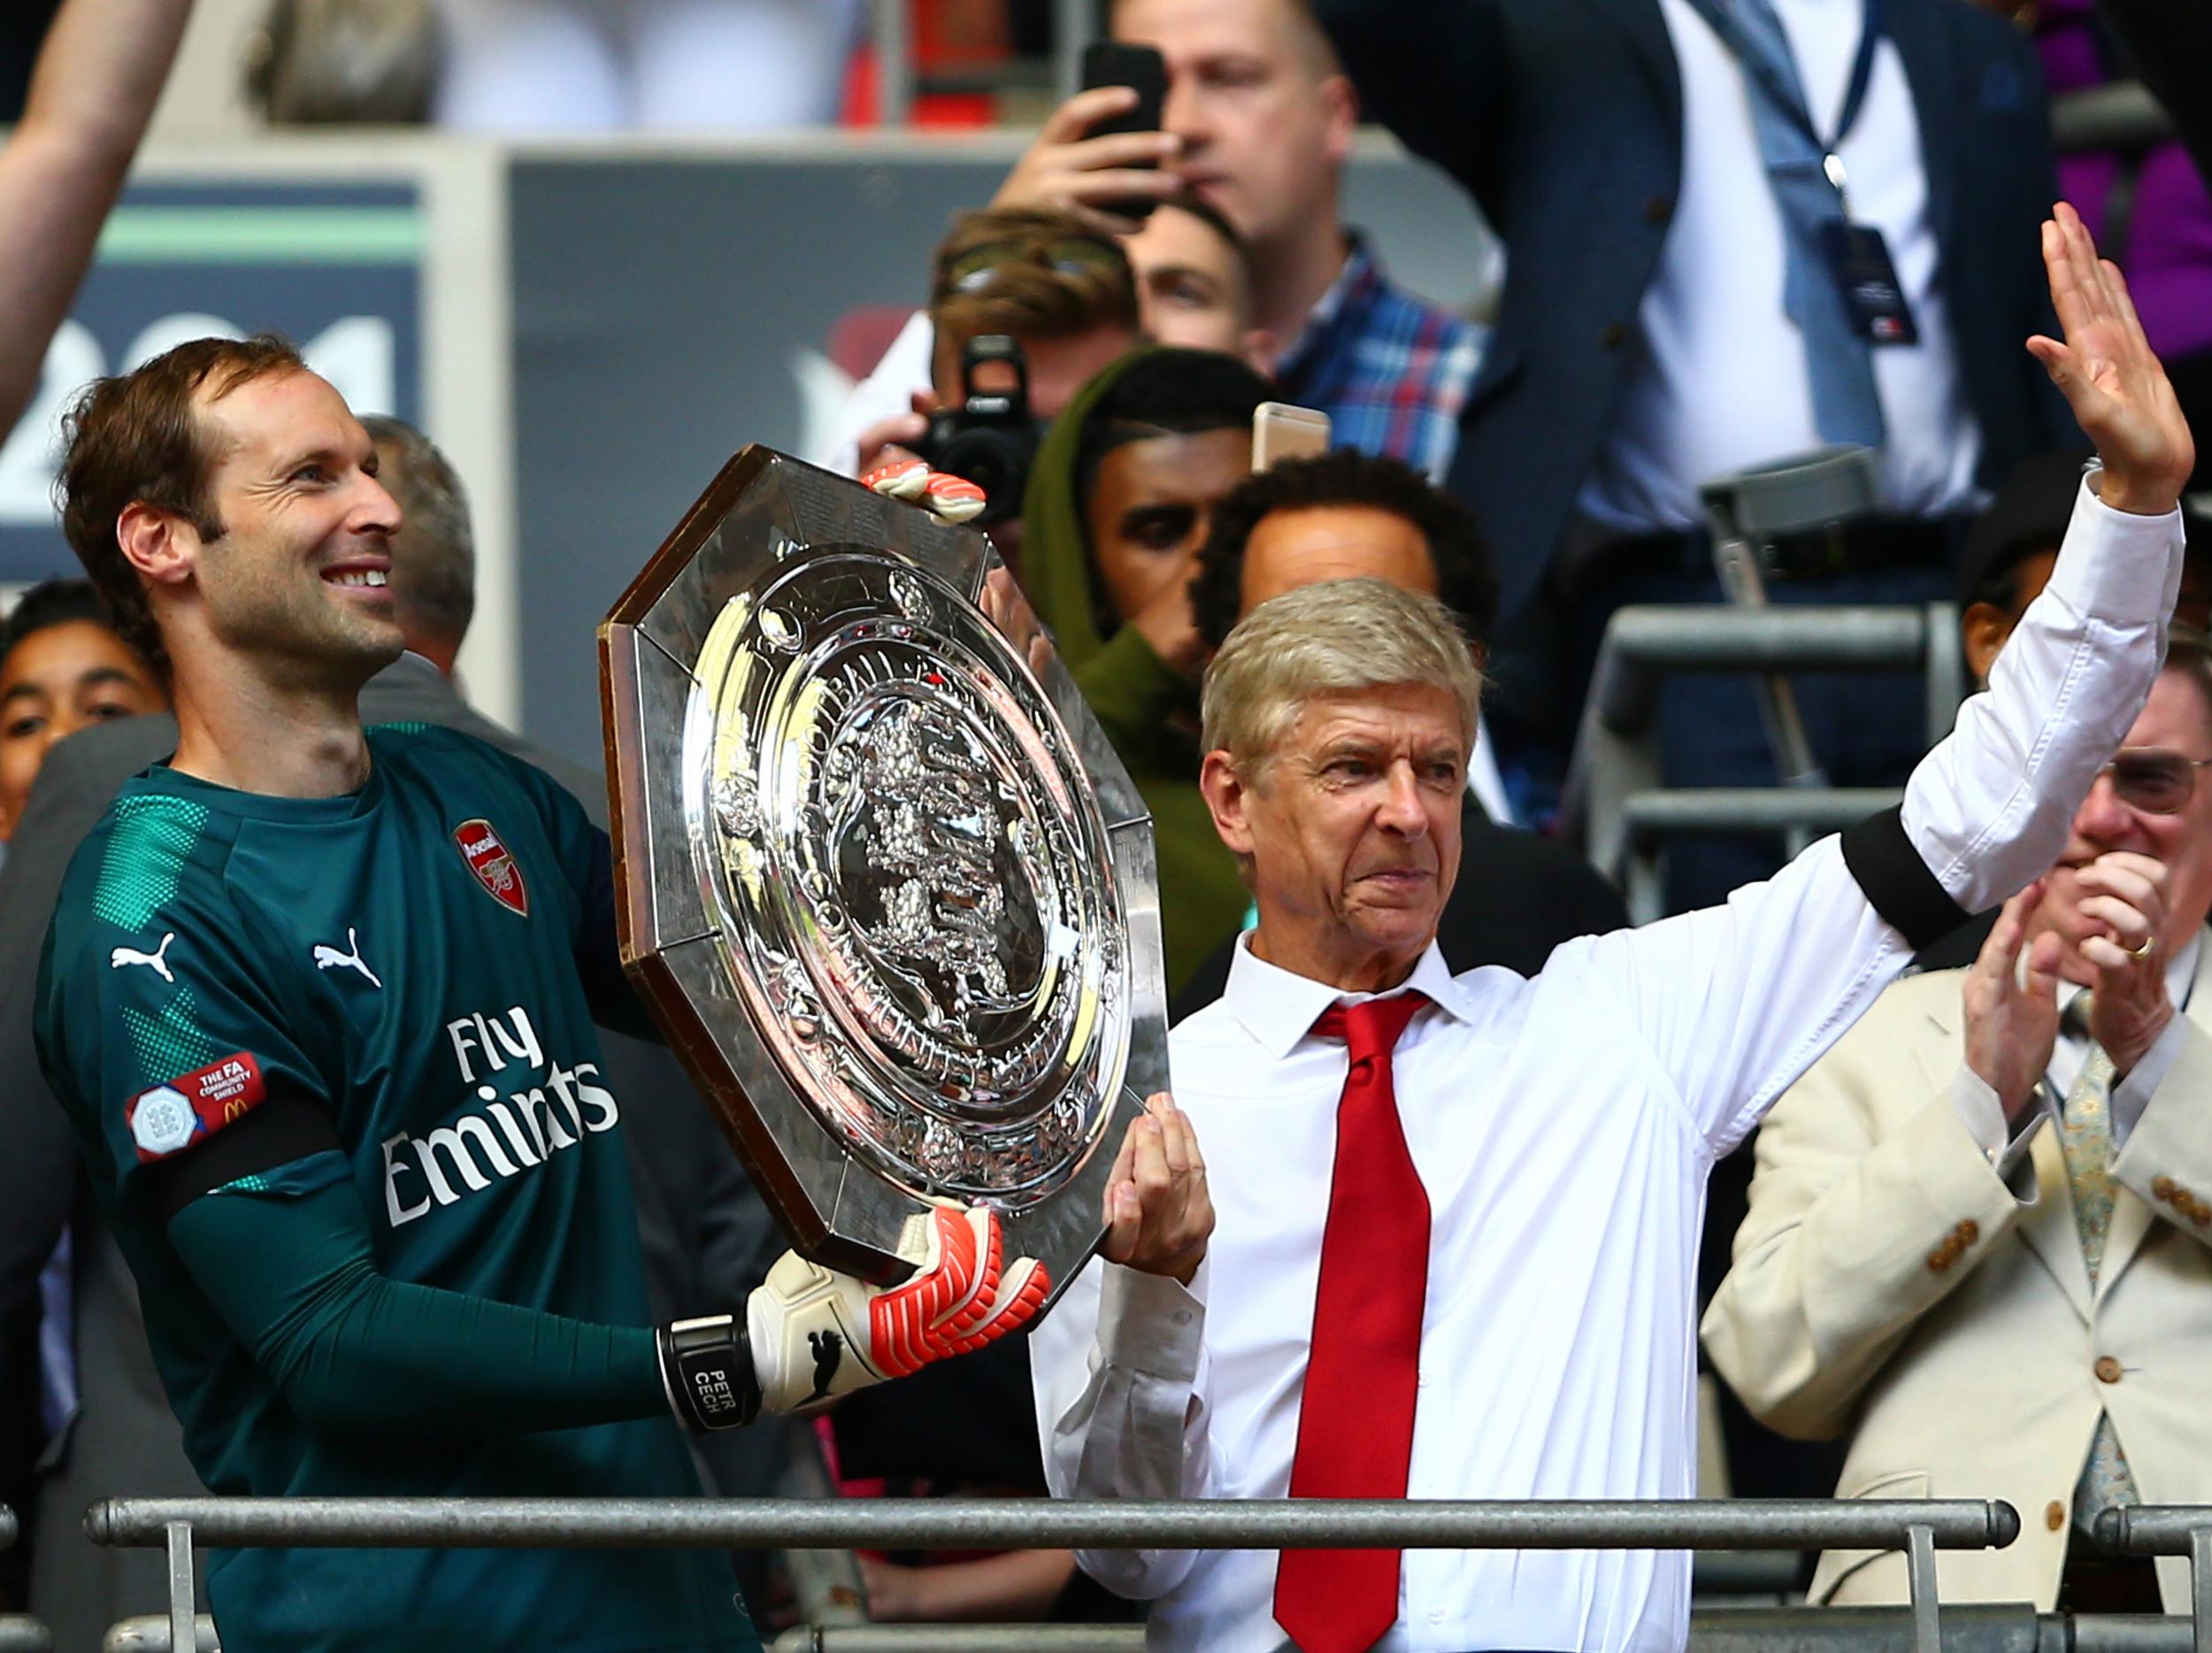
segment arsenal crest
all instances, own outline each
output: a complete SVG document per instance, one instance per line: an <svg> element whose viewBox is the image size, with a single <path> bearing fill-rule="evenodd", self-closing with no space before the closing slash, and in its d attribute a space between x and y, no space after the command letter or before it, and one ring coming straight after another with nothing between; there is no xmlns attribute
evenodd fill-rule
<svg viewBox="0 0 2212 1653"><path fill-rule="evenodd" d="M487 893L517 915L528 916L528 897L520 868L490 823L481 818L467 820L456 828L452 836L467 866Z"/></svg>

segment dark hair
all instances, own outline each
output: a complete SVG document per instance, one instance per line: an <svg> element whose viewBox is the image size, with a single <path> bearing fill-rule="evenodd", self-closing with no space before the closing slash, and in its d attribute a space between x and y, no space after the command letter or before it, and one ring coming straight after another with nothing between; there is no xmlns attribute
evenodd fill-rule
<svg viewBox="0 0 2212 1653"><path fill-rule="evenodd" d="M1132 358L1087 412L1075 457L1075 494L1087 510L1099 465L1109 452L1130 442L1170 435L1201 434L1222 429L1250 430L1256 408L1277 395L1275 387L1242 360L1220 352L1177 347L1155 347Z"/></svg>
<svg viewBox="0 0 2212 1653"><path fill-rule="evenodd" d="M392 595L403 633L431 635L457 645L465 636L473 618L475 560L472 527L465 491L449 460L421 430L395 417L370 415L360 421L387 461L378 478L401 508L402 528L390 541Z"/></svg>
<svg viewBox="0 0 2212 1653"><path fill-rule="evenodd" d="M1164 198L1159 204L1161 207L1179 210L1205 224L1232 248L1249 281L1249 245L1245 236L1218 208L1197 192L1187 189Z"/></svg>
<svg viewBox="0 0 2212 1653"><path fill-rule="evenodd" d="M25 639L38 632L65 624L88 622L112 630L113 622L97 591L87 579L51 579L28 588L0 625L0 668Z"/></svg>
<svg viewBox="0 0 2212 1653"><path fill-rule="evenodd" d="M1986 604L2016 618L2024 605L2019 579L2021 565L2037 554L2055 551L2062 542L2081 484L2085 454L2063 449L2034 457L2017 465L1970 528L1961 547L1955 580L1955 601L1961 612L1976 604Z"/></svg>
<svg viewBox="0 0 2212 1653"><path fill-rule="evenodd" d="M1217 649L1240 616L1242 563L1249 539L1260 522L1275 512L1332 507L1369 507L1400 517L1421 531L1435 568L1440 599L1455 615L1479 656L1495 620L1499 593L1490 551L1472 509L1398 459L1339 449L1322 457L1283 462L1244 482L1216 508L1191 590L1196 624L1210 644Z"/></svg>
<svg viewBox="0 0 2212 1653"><path fill-rule="evenodd" d="M78 397L65 419L66 450L57 484L63 532L104 600L117 634L165 679L169 665L139 575L122 553L117 537L119 517L138 503L183 518L208 542L220 538L225 529L213 512L209 489L215 462L193 403L203 386L212 386L210 401L219 400L249 381L306 367L296 348L266 334L242 341L207 339L180 344L127 374L96 381Z"/></svg>

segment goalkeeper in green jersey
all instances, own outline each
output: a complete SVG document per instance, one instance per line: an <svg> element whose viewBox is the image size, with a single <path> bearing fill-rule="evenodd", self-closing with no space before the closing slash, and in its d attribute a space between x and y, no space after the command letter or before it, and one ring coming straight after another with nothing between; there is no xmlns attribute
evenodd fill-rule
<svg viewBox="0 0 2212 1653"><path fill-rule="evenodd" d="M89 392L74 412L62 481L65 530L130 641L171 673L180 732L175 757L130 781L71 864L39 981L38 1048L140 1286L152 1346L195 1466L215 1492L264 1495L672 1496L698 1491L682 1434L800 1408L989 1342L1033 1317L1048 1284L1033 1261L1002 1262L995 1218L946 1206L909 1226L913 1277L884 1291L786 1255L746 1304L657 1330L649 1326L617 1096L602 1073L594 1023L649 1033L618 965L608 841L541 773L462 734L420 727L361 727L356 692L403 648L385 574L398 510L376 480L373 444L338 396L286 345L268 340L188 343ZM216 1556L208 1590L227 1653L385 1649L603 1652L758 1647L722 1558L699 1551L250 1550Z"/></svg>

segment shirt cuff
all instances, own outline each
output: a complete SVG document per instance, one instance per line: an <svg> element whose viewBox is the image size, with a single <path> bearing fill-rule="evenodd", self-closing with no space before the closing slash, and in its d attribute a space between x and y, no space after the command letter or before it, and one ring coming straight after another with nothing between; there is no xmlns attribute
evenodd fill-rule
<svg viewBox="0 0 2212 1653"><path fill-rule="evenodd" d="M1203 1280L1202 1270L1189 1289L1172 1279L1147 1273L1102 1259L1103 1272L1097 1336L1100 1353L1107 1365L1185 1384L1195 1382L1203 1343L1204 1304L1197 1291Z"/></svg>
<svg viewBox="0 0 2212 1653"><path fill-rule="evenodd" d="M2125 1146L2129 1135L2177 1058L2186 1034L2185 1014L2177 1008L2144 1057L2114 1090L2109 1102L2115 1154Z"/></svg>
<svg viewBox="0 0 2212 1653"><path fill-rule="evenodd" d="M2145 574L2151 559L2177 543L2183 532L2179 510L2155 517L2119 511L2104 504L2085 475L2065 542L2047 589L2057 594L2075 612L2124 623L2142 623L2170 611L2174 590L2163 590L2164 606L2154 610L2147 604ZM2073 549L2078 531L2094 535L2099 550L2087 555ZM2175 557L2161 586L2177 586L2180 561Z"/></svg>
<svg viewBox="0 0 2212 1653"><path fill-rule="evenodd" d="M2007 1123L2000 1099L1993 1088L1962 1060L1951 1088L1951 1103L1993 1172L2011 1187L2015 1170L2030 1152L2035 1131L2043 1120L2040 1108L2027 1109L2016 1126ZM2021 1189L2012 1188L2017 1198Z"/></svg>

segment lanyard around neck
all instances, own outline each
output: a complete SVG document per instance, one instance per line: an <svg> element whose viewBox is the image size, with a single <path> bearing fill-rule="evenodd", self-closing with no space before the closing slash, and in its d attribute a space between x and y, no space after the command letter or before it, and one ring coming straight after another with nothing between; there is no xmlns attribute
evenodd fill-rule
<svg viewBox="0 0 2212 1653"><path fill-rule="evenodd" d="M1880 0L1863 0L1863 27L1835 133L1827 137L1815 126L1801 89L1802 72L1799 73L1800 86L1790 86L1770 58L1754 44L1736 13L1733 0L1687 0L1711 27L1747 74L1755 79L1784 114L1824 154L1832 182L1841 172L1837 152L1855 125L1866 97L1881 31Z"/></svg>

